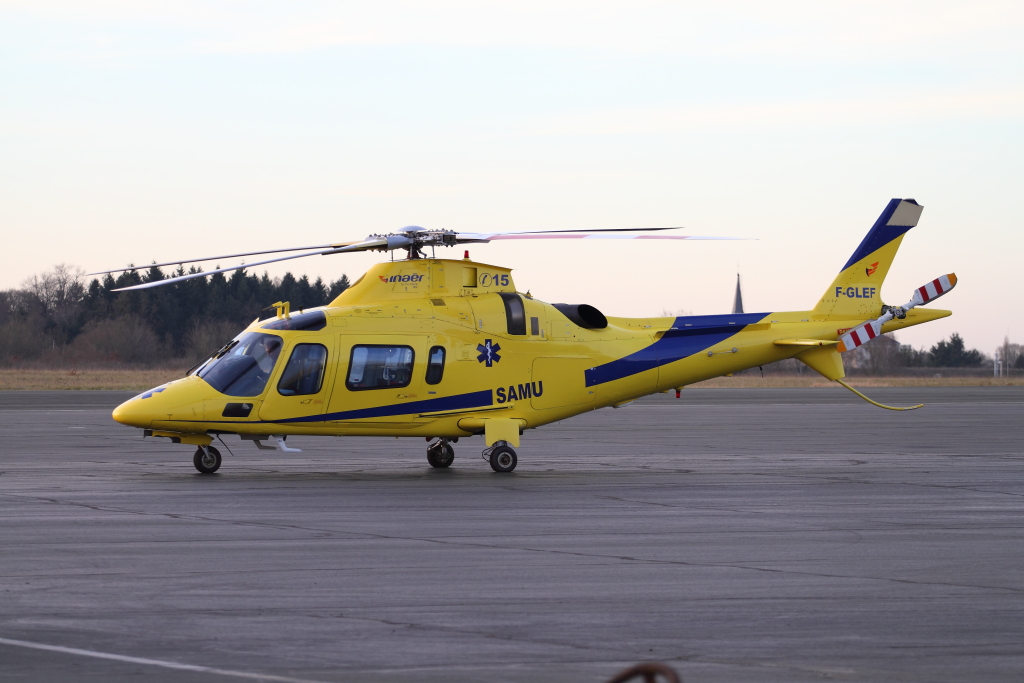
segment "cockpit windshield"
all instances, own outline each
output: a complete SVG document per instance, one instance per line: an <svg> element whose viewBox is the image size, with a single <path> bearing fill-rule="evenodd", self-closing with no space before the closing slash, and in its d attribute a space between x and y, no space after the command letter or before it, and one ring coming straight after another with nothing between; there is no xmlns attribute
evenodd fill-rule
<svg viewBox="0 0 1024 683"><path fill-rule="evenodd" d="M252 397L262 394L276 363L282 347L282 341L279 336L254 332L246 332L238 336L234 343L228 345L203 366L196 374L204 380L220 393L231 396Z"/></svg>

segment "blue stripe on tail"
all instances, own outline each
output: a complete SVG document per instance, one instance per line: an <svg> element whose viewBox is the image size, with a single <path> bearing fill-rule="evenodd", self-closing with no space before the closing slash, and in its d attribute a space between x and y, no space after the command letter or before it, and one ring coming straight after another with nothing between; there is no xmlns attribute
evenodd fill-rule
<svg viewBox="0 0 1024 683"><path fill-rule="evenodd" d="M678 317L671 328L656 342L632 354L585 371L586 387L594 386L630 376L677 361L707 349L740 332L746 325L756 323L765 318L767 313Z"/></svg>
<svg viewBox="0 0 1024 683"><path fill-rule="evenodd" d="M903 199L893 198L888 204L866 236L842 269L845 270L868 255L910 230L914 225L903 226L887 225ZM906 201L917 204L913 199L907 199Z"/></svg>

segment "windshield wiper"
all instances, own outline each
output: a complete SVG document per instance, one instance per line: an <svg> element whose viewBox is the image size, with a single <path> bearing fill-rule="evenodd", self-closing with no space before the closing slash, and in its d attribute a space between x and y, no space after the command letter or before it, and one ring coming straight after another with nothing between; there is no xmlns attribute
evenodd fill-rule
<svg viewBox="0 0 1024 683"><path fill-rule="evenodd" d="M220 358L233 348L234 346L238 344L238 340L232 340L219 349L211 356L215 359Z"/></svg>

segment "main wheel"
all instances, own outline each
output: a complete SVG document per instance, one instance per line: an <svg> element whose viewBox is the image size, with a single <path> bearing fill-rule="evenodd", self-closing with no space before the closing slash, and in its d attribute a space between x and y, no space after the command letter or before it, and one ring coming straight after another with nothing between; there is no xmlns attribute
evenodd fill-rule
<svg viewBox="0 0 1024 683"><path fill-rule="evenodd" d="M489 460L490 465L495 472L510 472L514 470L517 464L517 456L515 450L507 445L500 445L491 449Z"/></svg>
<svg viewBox="0 0 1024 683"><path fill-rule="evenodd" d="M427 449L427 458L430 465L435 468L447 468L452 464L455 455L454 450L450 444L445 441L441 441Z"/></svg>
<svg viewBox="0 0 1024 683"><path fill-rule="evenodd" d="M199 472L206 474L210 474L216 472L221 465L222 460L220 452L214 446L207 446L205 449L201 447L196 450L193 461L194 465Z"/></svg>

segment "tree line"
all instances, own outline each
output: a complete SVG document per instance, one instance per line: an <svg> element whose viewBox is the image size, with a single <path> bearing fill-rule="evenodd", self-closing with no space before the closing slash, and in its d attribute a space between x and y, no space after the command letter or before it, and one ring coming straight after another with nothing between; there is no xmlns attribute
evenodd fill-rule
<svg viewBox="0 0 1024 683"><path fill-rule="evenodd" d="M186 362L204 357L253 321L275 314L271 305L277 301L289 301L293 310L325 305L350 286L348 277L344 274L332 283L288 273L277 279L236 270L226 276L221 273L147 289L124 292L112 291L120 288L202 271L194 266L187 271L181 267L168 274L157 267L129 271L86 282L80 269L62 264L48 272L28 278L20 289L0 291L0 363L8 365L29 362L54 364L81 363L151 364L165 362Z"/></svg>
<svg viewBox="0 0 1024 683"><path fill-rule="evenodd" d="M899 345L891 335L884 335L881 339L858 348L852 353L858 356L856 365L872 374L896 373L905 368L974 368L991 367L992 361L990 357L976 349L968 349L960 334L955 332L947 339L940 340L929 349L916 349L908 345ZM1014 360L1019 364L1020 369L1024 369L1024 354Z"/></svg>
<svg viewBox="0 0 1024 683"><path fill-rule="evenodd" d="M289 301L293 310L326 305L351 285L346 274L332 282L287 273L277 279L236 270L227 277L221 273L143 290L114 292L120 288L202 271L194 267L187 271L180 267L169 275L156 267L129 271L86 282L79 269L62 264L47 272L27 279L20 289L0 291L0 365L35 363L59 365L114 364L139 365L192 363L206 356L256 319L274 315L273 302ZM976 349L968 349L957 332L926 350L900 345L887 336L854 350L846 365L874 374L897 374L909 367L979 368L993 361ZM1007 340L1001 352L1007 368L1024 371L1024 351ZM803 371L788 361L775 364L775 371Z"/></svg>

